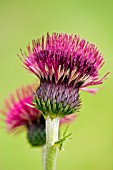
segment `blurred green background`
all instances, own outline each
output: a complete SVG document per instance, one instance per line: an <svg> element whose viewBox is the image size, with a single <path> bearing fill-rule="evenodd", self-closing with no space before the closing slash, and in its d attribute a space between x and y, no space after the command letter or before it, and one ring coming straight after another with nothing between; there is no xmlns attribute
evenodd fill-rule
<svg viewBox="0 0 113 170"><path fill-rule="evenodd" d="M73 139L65 144L65 152L61 151L58 156L57 163L57 170L113 170L113 81L112 77L113 67L113 1L107 0L100 1L98 0L93 1L87 0L78 1L74 0L61 1L61 0L54 1L50 0L30 0L21 0L17 1L13 0L0 0L0 107L3 107L3 100L7 97L9 93L14 91L18 87L32 82L36 79L25 71L22 67L22 64L17 57L17 53L20 53L19 48L26 50L26 45L33 39L39 37L47 32L62 32L79 34L82 37L91 42L96 44L105 57L106 63L100 73L102 77L109 70L111 73L108 80L104 81L104 84L100 86L100 90L95 96L88 94L85 92L81 92L82 102L82 107L78 118L68 130L73 133L72 135ZM31 148L26 139L26 132L17 136L10 135L2 128L0 128L0 170L41 170L42 166L42 161L41 149L38 148L34 149Z"/></svg>

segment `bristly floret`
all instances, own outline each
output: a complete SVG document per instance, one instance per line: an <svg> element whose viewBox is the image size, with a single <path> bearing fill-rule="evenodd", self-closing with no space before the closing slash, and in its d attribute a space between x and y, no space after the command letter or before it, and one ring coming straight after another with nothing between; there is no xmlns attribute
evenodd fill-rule
<svg viewBox="0 0 113 170"><path fill-rule="evenodd" d="M42 38L32 42L32 50L28 44L28 52L29 52L28 56L27 56L22 53L22 54L24 58L23 62L25 67L33 73L37 75L41 80L49 81L56 84L65 84L68 86L76 86L81 88L93 85L97 85L102 83L108 73L101 79L99 79L99 74L98 72L103 65L104 63L102 53L101 55L97 48L94 44L91 44L84 39L80 39L79 36L75 35L76 36L60 33L53 33L51 36L48 32L45 41L43 35Z"/></svg>

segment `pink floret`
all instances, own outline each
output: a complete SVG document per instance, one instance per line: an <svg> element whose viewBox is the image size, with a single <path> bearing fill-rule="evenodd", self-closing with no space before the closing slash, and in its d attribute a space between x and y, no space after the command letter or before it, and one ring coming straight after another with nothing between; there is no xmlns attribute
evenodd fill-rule
<svg viewBox="0 0 113 170"><path fill-rule="evenodd" d="M40 80L48 81L56 83L60 83L67 84L67 86L76 86L81 88L94 85L102 84L104 80L109 73L107 73L104 77L100 79L99 76L99 71L104 64L105 63L104 59L102 55L94 44L91 44L84 39L80 39L80 37L76 35L70 35L62 33L53 33L51 36L48 32L44 41L44 36L42 36L42 38L32 42L32 49L28 43L28 56L27 56L22 53L23 58L22 59L25 68L40 78Z"/></svg>

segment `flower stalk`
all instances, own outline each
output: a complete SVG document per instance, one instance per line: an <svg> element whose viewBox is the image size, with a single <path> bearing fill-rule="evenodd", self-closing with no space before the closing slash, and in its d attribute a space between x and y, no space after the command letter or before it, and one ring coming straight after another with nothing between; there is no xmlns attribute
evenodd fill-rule
<svg viewBox="0 0 113 170"><path fill-rule="evenodd" d="M59 126L59 122L60 118L58 117L56 117L52 119L48 116L47 115L46 122L46 152L45 169L43 170L55 170L56 168L56 160L58 147L56 147L55 148L54 143L58 141L58 136Z"/></svg>

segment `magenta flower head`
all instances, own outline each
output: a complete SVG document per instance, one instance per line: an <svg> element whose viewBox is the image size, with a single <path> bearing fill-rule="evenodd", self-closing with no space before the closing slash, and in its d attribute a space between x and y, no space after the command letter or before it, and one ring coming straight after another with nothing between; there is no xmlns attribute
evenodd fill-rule
<svg viewBox="0 0 113 170"><path fill-rule="evenodd" d="M34 107L33 106L32 102L33 98L33 96L32 94L35 88L34 89L34 85L29 85L25 87L23 87L21 88L16 90L16 95L11 94L9 99L5 100L5 106L6 110L1 112L3 113L5 117L6 127L9 132L14 132L12 131L19 132L21 129L22 131L22 128L27 130L27 136L28 140L32 146L40 146L44 144L45 144L45 121L40 111ZM30 107L31 106L33 107Z"/></svg>
<svg viewBox="0 0 113 170"><path fill-rule="evenodd" d="M84 90L88 86L97 85L102 84L104 80L108 73L104 77L100 79L99 76L99 69L104 65L103 57L100 53L95 45L88 42L83 39L81 39L76 34L75 36L61 33L53 33L51 36L48 32L45 41L43 35L42 38L32 42L32 50L28 44L28 57L22 53L23 57L24 57L23 62L25 67L31 72L37 76L40 80L40 87L36 90L35 97L35 102L38 109L43 111L46 117L48 115L51 117L62 116L73 113L79 109L80 103L79 90L83 88Z"/></svg>
<svg viewBox="0 0 113 170"><path fill-rule="evenodd" d="M3 117L6 124L6 127L9 132L19 132L25 129L27 130L27 138L29 142L32 146L42 146L45 144L46 140L45 124L45 120L41 112L37 109L35 107L32 102L33 100L33 91L35 90L35 86L33 85L29 85L25 87L21 87L21 88L16 90L16 94L15 95L11 94L10 96L11 97L6 100L5 101L5 108L4 112L3 109L1 112L4 117ZM77 116L71 115L70 116L66 116L60 120L60 124L68 123L68 124L72 122L75 118Z"/></svg>

